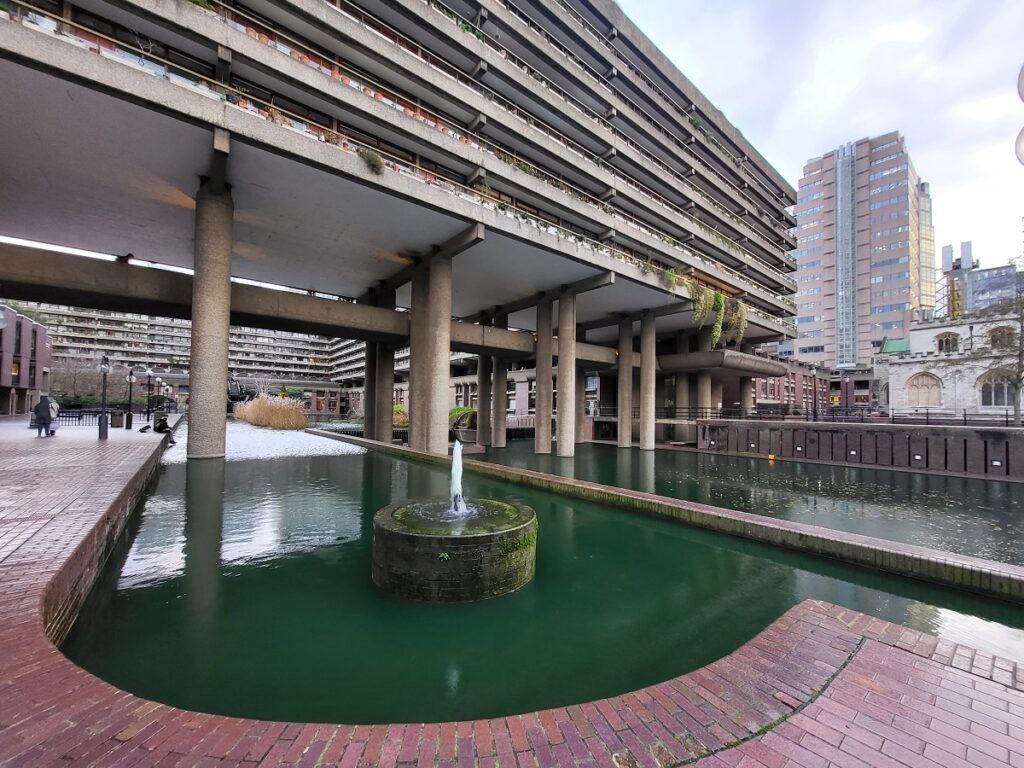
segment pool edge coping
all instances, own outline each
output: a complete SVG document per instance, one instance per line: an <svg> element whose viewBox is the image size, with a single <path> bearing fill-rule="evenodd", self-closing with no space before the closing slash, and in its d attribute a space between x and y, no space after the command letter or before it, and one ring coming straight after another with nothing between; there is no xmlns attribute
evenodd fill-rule
<svg viewBox="0 0 1024 768"><path fill-rule="evenodd" d="M844 562L866 568L937 584L1014 603L1024 603L1024 567L802 523L789 521L638 491L474 459L463 459L465 470L496 479L518 482L565 496L608 505L621 509L672 519L697 527ZM452 457L418 451L407 447L311 428L308 433L407 458L437 465L450 464Z"/></svg>

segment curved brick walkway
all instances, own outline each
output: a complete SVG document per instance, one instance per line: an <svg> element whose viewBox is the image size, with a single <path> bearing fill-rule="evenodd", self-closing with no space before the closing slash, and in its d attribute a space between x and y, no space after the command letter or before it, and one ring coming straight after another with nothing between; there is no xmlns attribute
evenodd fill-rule
<svg viewBox="0 0 1024 768"><path fill-rule="evenodd" d="M370 766L558 766L659 767L690 763L702 766L955 766L1024 765L1024 670L1015 664L835 606L808 601L793 608L746 645L715 663L667 682L607 700L492 720L460 723L363 726L273 723L195 713L151 702L116 689L68 662L47 638L61 636L94 575L98 557L154 471L160 453L154 437L122 432L100 446L92 435L65 430L59 439L38 442L0 421L0 715L0 765L192 766L319 765ZM58 481L38 484L41 475Z"/></svg>

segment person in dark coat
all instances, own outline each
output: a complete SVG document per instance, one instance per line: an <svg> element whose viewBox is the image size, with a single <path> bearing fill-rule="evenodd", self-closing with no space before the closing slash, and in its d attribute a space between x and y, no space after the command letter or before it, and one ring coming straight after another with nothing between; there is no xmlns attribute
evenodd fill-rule
<svg viewBox="0 0 1024 768"><path fill-rule="evenodd" d="M52 420L50 404L50 398L43 395L33 409L34 418L34 422L37 429L37 436L42 437L44 433L49 437L50 431L50 425Z"/></svg>

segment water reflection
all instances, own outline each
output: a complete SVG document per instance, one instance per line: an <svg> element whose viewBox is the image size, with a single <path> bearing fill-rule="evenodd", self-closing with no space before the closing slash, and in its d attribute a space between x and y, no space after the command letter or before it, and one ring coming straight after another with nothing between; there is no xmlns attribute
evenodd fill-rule
<svg viewBox="0 0 1024 768"><path fill-rule="evenodd" d="M375 590L369 577L372 514L385 505L412 497L445 497L448 486L447 468L362 453L170 465L146 503L141 524L124 564L115 556L63 650L85 668L138 695L193 709L273 719L346 722L430 721L492 716L596 699L664 680L729 653L803 598L820 598L928 631L942 631L975 647L1024 659L1024 619L1016 607L754 542L615 510L469 474L464 478L467 496L505 498L535 507L539 523L536 580L515 594L467 606L405 602ZM666 481L659 453L615 450L577 458L576 469L608 467L658 491ZM749 503L776 504L780 489L755 485L747 490ZM707 474L684 480L690 492L709 494L722 484Z"/></svg>
<svg viewBox="0 0 1024 768"><path fill-rule="evenodd" d="M511 441L507 448L489 450L486 460L645 491L693 501L1010 563L1024 565L1024 493L1019 485L997 481L854 467L808 464L665 450L654 451L653 482L650 468L634 469L650 452L593 444L577 446L577 461L572 475L547 461L548 457L536 456L524 441Z"/></svg>
<svg viewBox="0 0 1024 768"><path fill-rule="evenodd" d="M221 554L225 477L225 463L222 458L187 462L185 485L185 528L183 590L187 626L192 642L199 646L208 640L208 633L212 632L220 602Z"/></svg>

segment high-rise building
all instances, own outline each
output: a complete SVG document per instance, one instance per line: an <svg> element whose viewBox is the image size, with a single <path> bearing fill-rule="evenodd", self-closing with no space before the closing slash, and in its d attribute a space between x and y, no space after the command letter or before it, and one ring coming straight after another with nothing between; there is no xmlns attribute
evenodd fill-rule
<svg viewBox="0 0 1024 768"><path fill-rule="evenodd" d="M48 329L54 366L94 364L105 354L113 365L163 371L187 371L189 365L191 326L190 321L133 313L34 303L18 303L19 311L28 312ZM239 327L232 327L230 336L229 351L230 371L237 377L281 380L330 381L330 351L334 340L314 335Z"/></svg>
<svg viewBox="0 0 1024 768"><path fill-rule="evenodd" d="M850 143L806 163L799 185L796 209L797 261L797 339L779 349L782 355L839 369L848 369L869 363L885 337L902 336L913 310L932 309L935 300L934 245L929 184L920 181L907 152L904 138L896 131Z"/></svg>
<svg viewBox="0 0 1024 768"><path fill-rule="evenodd" d="M955 318L988 310L994 306L1010 299L1015 295L1017 268L1012 264L983 270L974 262L971 241L960 242L960 256L956 257L953 245L944 245L942 249L942 268L943 278L939 293L942 300L938 305L936 314L942 317Z"/></svg>

